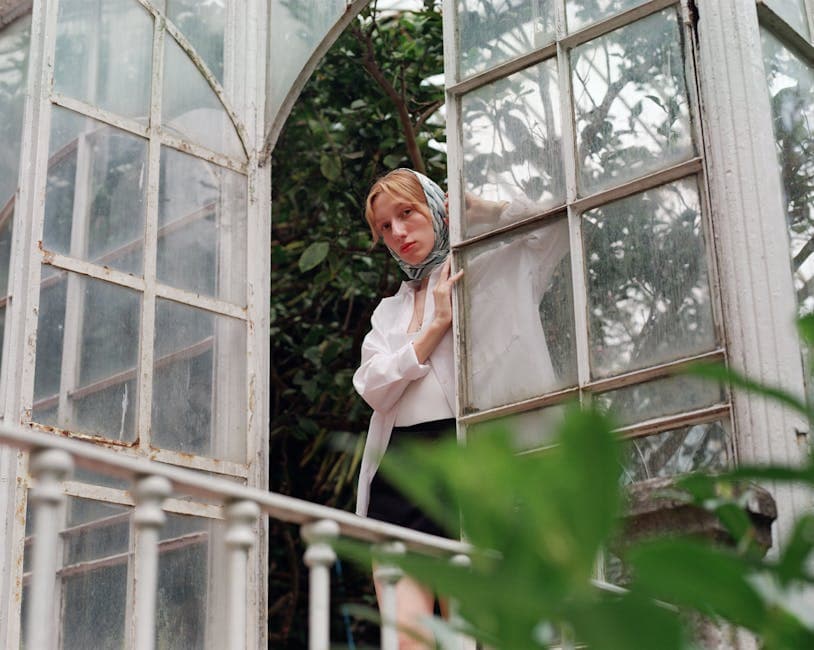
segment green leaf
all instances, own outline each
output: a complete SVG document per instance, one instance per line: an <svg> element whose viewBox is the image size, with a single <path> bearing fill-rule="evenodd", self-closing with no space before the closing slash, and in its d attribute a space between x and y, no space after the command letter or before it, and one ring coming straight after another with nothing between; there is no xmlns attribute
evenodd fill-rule
<svg viewBox="0 0 814 650"><path fill-rule="evenodd" d="M304 273L318 266L326 257L330 249L329 242L313 242L304 250L299 259L298 264L300 272Z"/></svg>
<svg viewBox="0 0 814 650"><path fill-rule="evenodd" d="M401 155L395 154L389 154L383 158L383 162L384 166L390 169L394 169L398 167L402 164L403 158Z"/></svg>
<svg viewBox="0 0 814 650"><path fill-rule="evenodd" d="M328 153L324 153L320 159L320 171L325 178L330 181L335 181L340 177L342 168L340 157L329 155Z"/></svg>

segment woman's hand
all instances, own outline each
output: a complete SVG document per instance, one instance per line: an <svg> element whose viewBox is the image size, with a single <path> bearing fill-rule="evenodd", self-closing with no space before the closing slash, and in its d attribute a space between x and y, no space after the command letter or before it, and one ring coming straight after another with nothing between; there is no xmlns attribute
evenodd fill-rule
<svg viewBox="0 0 814 650"><path fill-rule="evenodd" d="M435 308L433 322L444 328L444 332L451 325L452 319L452 286L463 276L463 270L459 270L455 275L450 275L451 269L451 256L445 260L441 269L438 281L433 290L433 295Z"/></svg>
<svg viewBox="0 0 814 650"><path fill-rule="evenodd" d="M470 192L465 192L464 197L464 211L466 221L471 224L478 223L494 223L498 222L502 213L509 205L509 201L503 201L497 202L483 199ZM448 195L445 195L445 208L448 215L449 212L449 204Z"/></svg>
<svg viewBox="0 0 814 650"><path fill-rule="evenodd" d="M452 286L463 276L463 269L450 276L451 257L448 257L443 264L438 280L433 290L434 308L434 313L432 321L424 327L413 342L413 346L419 363L425 363L449 329L452 322Z"/></svg>

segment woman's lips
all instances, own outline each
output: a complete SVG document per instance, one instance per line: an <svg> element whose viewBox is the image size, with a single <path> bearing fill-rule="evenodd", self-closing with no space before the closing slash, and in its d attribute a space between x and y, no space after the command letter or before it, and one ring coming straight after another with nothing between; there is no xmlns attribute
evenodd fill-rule
<svg viewBox="0 0 814 650"><path fill-rule="evenodd" d="M405 244L399 249L401 253L406 253L416 244L413 242Z"/></svg>

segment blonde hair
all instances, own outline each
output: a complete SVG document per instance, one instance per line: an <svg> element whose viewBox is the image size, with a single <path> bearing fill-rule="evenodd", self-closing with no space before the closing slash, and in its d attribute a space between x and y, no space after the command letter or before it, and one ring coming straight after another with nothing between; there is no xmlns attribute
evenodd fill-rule
<svg viewBox="0 0 814 650"><path fill-rule="evenodd" d="M413 172L407 169L397 169L388 173L375 182L368 193L365 204L365 219L370 228L374 244L379 240L380 234L375 228L373 208L374 201L380 194L384 193L397 200L403 200L418 208L421 213L430 221L431 217L425 193L418 179Z"/></svg>

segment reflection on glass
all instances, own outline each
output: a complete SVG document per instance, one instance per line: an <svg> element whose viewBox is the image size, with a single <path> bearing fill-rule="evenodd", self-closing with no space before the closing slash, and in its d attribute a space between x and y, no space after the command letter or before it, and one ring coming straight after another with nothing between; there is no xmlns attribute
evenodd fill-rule
<svg viewBox="0 0 814 650"><path fill-rule="evenodd" d="M321 0L317 3L310 0L271 0L270 7L269 70L273 71L270 80L270 91L267 108L271 119L275 117L303 67L336 22L341 18L347 7L347 0Z"/></svg>
<svg viewBox="0 0 814 650"><path fill-rule="evenodd" d="M136 383L136 370L139 346L141 299L137 292L105 282L66 272L47 272L44 265L40 297L37 338L33 419L40 423L72 431L101 436L122 441L135 440Z"/></svg>
<svg viewBox="0 0 814 650"><path fill-rule="evenodd" d="M569 32L573 32L587 25L634 7L645 3L646 0L569 0L566 4L567 23Z"/></svg>
<svg viewBox="0 0 814 650"><path fill-rule="evenodd" d="M147 140L54 106L43 237L43 246L49 250L126 272L141 274L142 268L143 228L146 199L147 171Z"/></svg>
<svg viewBox="0 0 814 650"><path fill-rule="evenodd" d="M218 522L202 518L169 514L165 525L162 529L159 547L159 572L156 617L157 648L184 648L225 647L227 640L222 637L226 621L216 619L227 611L224 590L219 587L227 582L220 554L210 553L211 547L223 543L223 526Z"/></svg>
<svg viewBox="0 0 814 650"><path fill-rule="evenodd" d="M611 203L584 213L582 222L587 276L591 372L595 378L648 366L707 351L714 347L715 341L701 222L700 200L695 179L689 178Z"/></svg>
<svg viewBox="0 0 814 650"><path fill-rule="evenodd" d="M518 452L540 449L552 444L565 415L565 407L560 405L510 415L472 425L467 428L467 437L470 438L488 432L492 427L499 426L511 431L516 448Z"/></svg>
<svg viewBox="0 0 814 650"><path fill-rule="evenodd" d="M54 86L56 91L115 113L146 122L149 113L153 32L153 20L149 13L135 0L61 0L59 6L54 76Z"/></svg>
<svg viewBox="0 0 814 650"><path fill-rule="evenodd" d="M721 422L694 425L645 437L632 439L624 443L622 451L623 465L622 481L626 484L656 478L673 476L699 470L712 471L725 469L728 463L727 438L726 430Z"/></svg>
<svg viewBox="0 0 814 650"><path fill-rule="evenodd" d="M611 412L617 425L624 426L659 417L671 415L703 408L723 402L725 398L722 389L703 379L687 375L677 375L630 386L603 393L595 397L596 401L602 409Z"/></svg>
<svg viewBox="0 0 814 650"><path fill-rule="evenodd" d="M5 215L13 211L13 200L18 180L24 102L26 93L31 18L29 13L9 25L5 25L0 32L0 99L0 176L0 215L5 219Z"/></svg>
<svg viewBox="0 0 814 650"><path fill-rule="evenodd" d="M168 148L162 148L159 199L159 232L157 262L157 277L159 282L200 294L219 298L243 305L246 299L246 192L247 182L245 176Z"/></svg>
<svg viewBox="0 0 814 650"><path fill-rule="evenodd" d="M459 80L551 43L554 39L556 27L556 0L457 0L457 27L459 54Z"/></svg>
<svg viewBox="0 0 814 650"><path fill-rule="evenodd" d="M680 29L675 9L669 9L624 27L575 49L571 54L572 82L575 110L580 193L586 195L692 157L693 151Z"/></svg>
<svg viewBox="0 0 814 650"><path fill-rule="evenodd" d="M558 105L559 97L556 60L551 59L465 95L461 101L464 185L467 191L481 198L493 201L511 201L521 197L536 204L537 211L563 203L565 191L561 152L561 123ZM465 237L488 230L493 224L467 214L464 220ZM511 221L503 217L502 222Z"/></svg>
<svg viewBox="0 0 814 650"><path fill-rule="evenodd" d="M8 279L10 267L11 251L11 240L13 229L12 211L9 209L4 212L0 212L0 364L2 361L2 350L4 337L6 309L8 304Z"/></svg>
<svg viewBox="0 0 814 650"><path fill-rule="evenodd" d="M62 583L61 646L67 649L104 648L119 648L124 646L128 567L129 523L131 509L101 502L71 497L68 501L67 526L61 533L63 556L59 575Z"/></svg>
<svg viewBox="0 0 814 650"><path fill-rule="evenodd" d="M152 419L153 446L161 448L240 462L246 462L246 335L244 322L165 300L158 299L156 305L155 368L153 390Z"/></svg>
<svg viewBox="0 0 814 650"><path fill-rule="evenodd" d="M797 299L801 315L814 312L814 226L814 68L796 55L765 29L762 38L768 87L772 106L774 134L777 145L778 160L785 193L785 205Z"/></svg>
<svg viewBox="0 0 814 650"><path fill-rule="evenodd" d="M809 38L809 28L806 16L805 0L764 0L767 5L790 25L806 38Z"/></svg>
<svg viewBox="0 0 814 650"><path fill-rule="evenodd" d="M180 30L189 41L217 80L223 85L224 49L224 41L226 18L226 5L225 0L210 0L206 2L199 0L167 0L166 14Z"/></svg>
<svg viewBox="0 0 814 650"><path fill-rule="evenodd" d="M537 396L576 383L576 369L568 230L566 220L560 219L541 226L522 230L500 241L491 241L474 246L463 254L465 273L462 280L465 304L463 324L467 382L467 410L480 410Z"/></svg>
<svg viewBox="0 0 814 650"><path fill-rule="evenodd" d="M188 139L213 151L225 154L237 160L246 161L246 155L234 125L219 99L208 83L186 54L173 38L167 37L165 41L162 113L162 124L170 132L181 138Z"/></svg>

